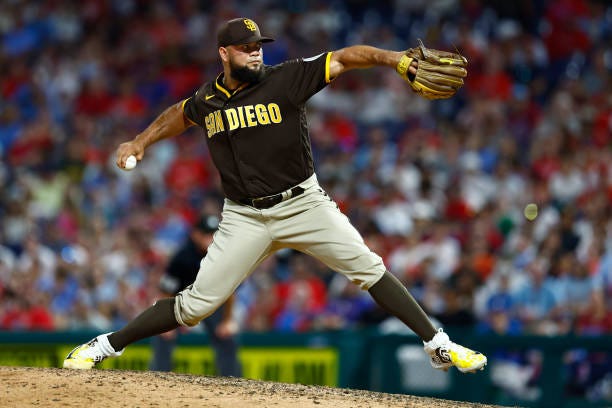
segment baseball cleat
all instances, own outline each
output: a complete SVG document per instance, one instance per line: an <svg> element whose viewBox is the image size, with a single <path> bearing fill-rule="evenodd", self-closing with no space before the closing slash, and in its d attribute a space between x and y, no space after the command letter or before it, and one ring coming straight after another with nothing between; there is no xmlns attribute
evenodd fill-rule
<svg viewBox="0 0 612 408"><path fill-rule="evenodd" d="M430 356L430 362L433 368L440 369L446 371L454 365L460 371L464 373L473 373L479 370L483 370L487 363L487 357L481 353L462 346L449 340L449 336L440 329L433 339L428 342L424 342L424 349Z"/></svg>
<svg viewBox="0 0 612 408"><path fill-rule="evenodd" d="M63 368L74 369L91 369L108 357L120 356L123 352L123 350L116 352L114 351L110 352L107 350L113 350L106 336L110 333L100 335L86 343L78 346L69 353L63 363Z"/></svg>

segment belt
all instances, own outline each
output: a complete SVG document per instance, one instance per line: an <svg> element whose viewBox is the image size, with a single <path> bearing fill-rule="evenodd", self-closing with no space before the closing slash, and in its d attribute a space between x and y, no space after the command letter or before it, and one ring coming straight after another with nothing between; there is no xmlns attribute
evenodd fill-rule
<svg viewBox="0 0 612 408"><path fill-rule="evenodd" d="M299 196L304 193L305 189L299 186L297 186L280 193L273 195L257 198L241 199L239 203L253 207L257 209L266 209L274 206L293 197Z"/></svg>

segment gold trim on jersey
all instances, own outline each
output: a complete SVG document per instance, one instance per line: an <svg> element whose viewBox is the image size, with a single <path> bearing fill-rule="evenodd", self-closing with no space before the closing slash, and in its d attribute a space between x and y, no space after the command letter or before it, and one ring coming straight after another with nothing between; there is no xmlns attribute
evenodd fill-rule
<svg viewBox="0 0 612 408"><path fill-rule="evenodd" d="M331 82L330 75L330 63L332 52L328 52L326 57L325 68L325 81L326 83L330 83Z"/></svg>
<svg viewBox="0 0 612 408"><path fill-rule="evenodd" d="M225 89L222 85L220 85L219 81L222 74L221 75L220 73L215 82L216 89L220 90L222 92L229 98L231 97L231 95L229 91Z"/></svg>
<svg viewBox="0 0 612 408"><path fill-rule="evenodd" d="M238 87L238 88L231 92L227 89L220 83L220 79L223 74L224 73L220 73L217 77L215 81L215 88L221 91L229 98L234 95L238 92L245 88L249 85L249 83L245 83Z"/></svg>
<svg viewBox="0 0 612 408"><path fill-rule="evenodd" d="M186 102L191 98L187 98L183 100L181 104L181 109L183 113L183 115L188 121L192 123L192 124L197 126L198 124L189 118L185 113L185 107L184 109Z"/></svg>

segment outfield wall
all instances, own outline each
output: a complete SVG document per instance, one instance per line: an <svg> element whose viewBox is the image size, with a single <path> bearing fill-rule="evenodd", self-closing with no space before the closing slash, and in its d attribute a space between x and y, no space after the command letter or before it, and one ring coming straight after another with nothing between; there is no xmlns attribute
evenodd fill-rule
<svg viewBox="0 0 612 408"><path fill-rule="evenodd" d="M558 408L612 406L612 401L590 402L583 398L571 397L565 394L567 372L562 360L568 350L577 349L612 354L612 337L557 337L553 338L530 336L503 337L493 336L476 336L461 332L451 332L455 340L482 351L490 357L491 364L485 371L472 375L461 375L455 369L445 373L431 368L419 340L415 336L382 335L370 330L296 334L292 333L242 333L239 358L243 366L243 373L246 378L295 383L366 389L377 391L439 397L457 400L508 405ZM93 332L0 332L0 366L21 366L59 367L64 357L76 345L84 342L98 334ZM528 400L518 399L494 385L492 376L499 372L495 357L502 350L536 350L543 362L540 379L534 388L538 392ZM214 376L214 359L205 334L190 333L181 336L174 356L175 372ZM152 351L146 339L127 348L123 356L103 362L101 369L147 370Z"/></svg>

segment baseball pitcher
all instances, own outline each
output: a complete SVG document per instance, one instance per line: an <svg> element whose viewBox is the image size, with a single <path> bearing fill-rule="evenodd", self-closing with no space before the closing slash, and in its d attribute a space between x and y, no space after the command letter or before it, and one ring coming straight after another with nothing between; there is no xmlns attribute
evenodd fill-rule
<svg viewBox="0 0 612 408"><path fill-rule="evenodd" d="M177 136L193 125L201 127L213 161L220 174L225 198L221 222L193 284L173 297L159 300L119 331L100 335L70 352L62 365L66 368L88 369L108 357L120 356L126 346L138 340L184 326L192 326L213 313L263 260L281 248L290 248L312 255L368 292L381 307L398 318L420 336L434 368L446 370L455 365L462 373L483 369L487 362L485 355L452 342L446 333L436 329L422 309L402 284L387 270L381 258L367 247L359 233L317 182L306 120L305 102L345 71L376 66L391 67L421 96L431 99L452 97L463 84L467 63L466 59L457 54L428 49L420 42L417 48L396 52L363 45L353 46L307 58L291 60L274 66L264 65L262 45L274 39L262 35L256 23L248 18L238 18L226 22L217 33L217 44L223 70L215 79L202 85L192 96L169 107L141 133L117 147L116 164L122 168L130 155L142 161L147 147L163 139Z"/></svg>

